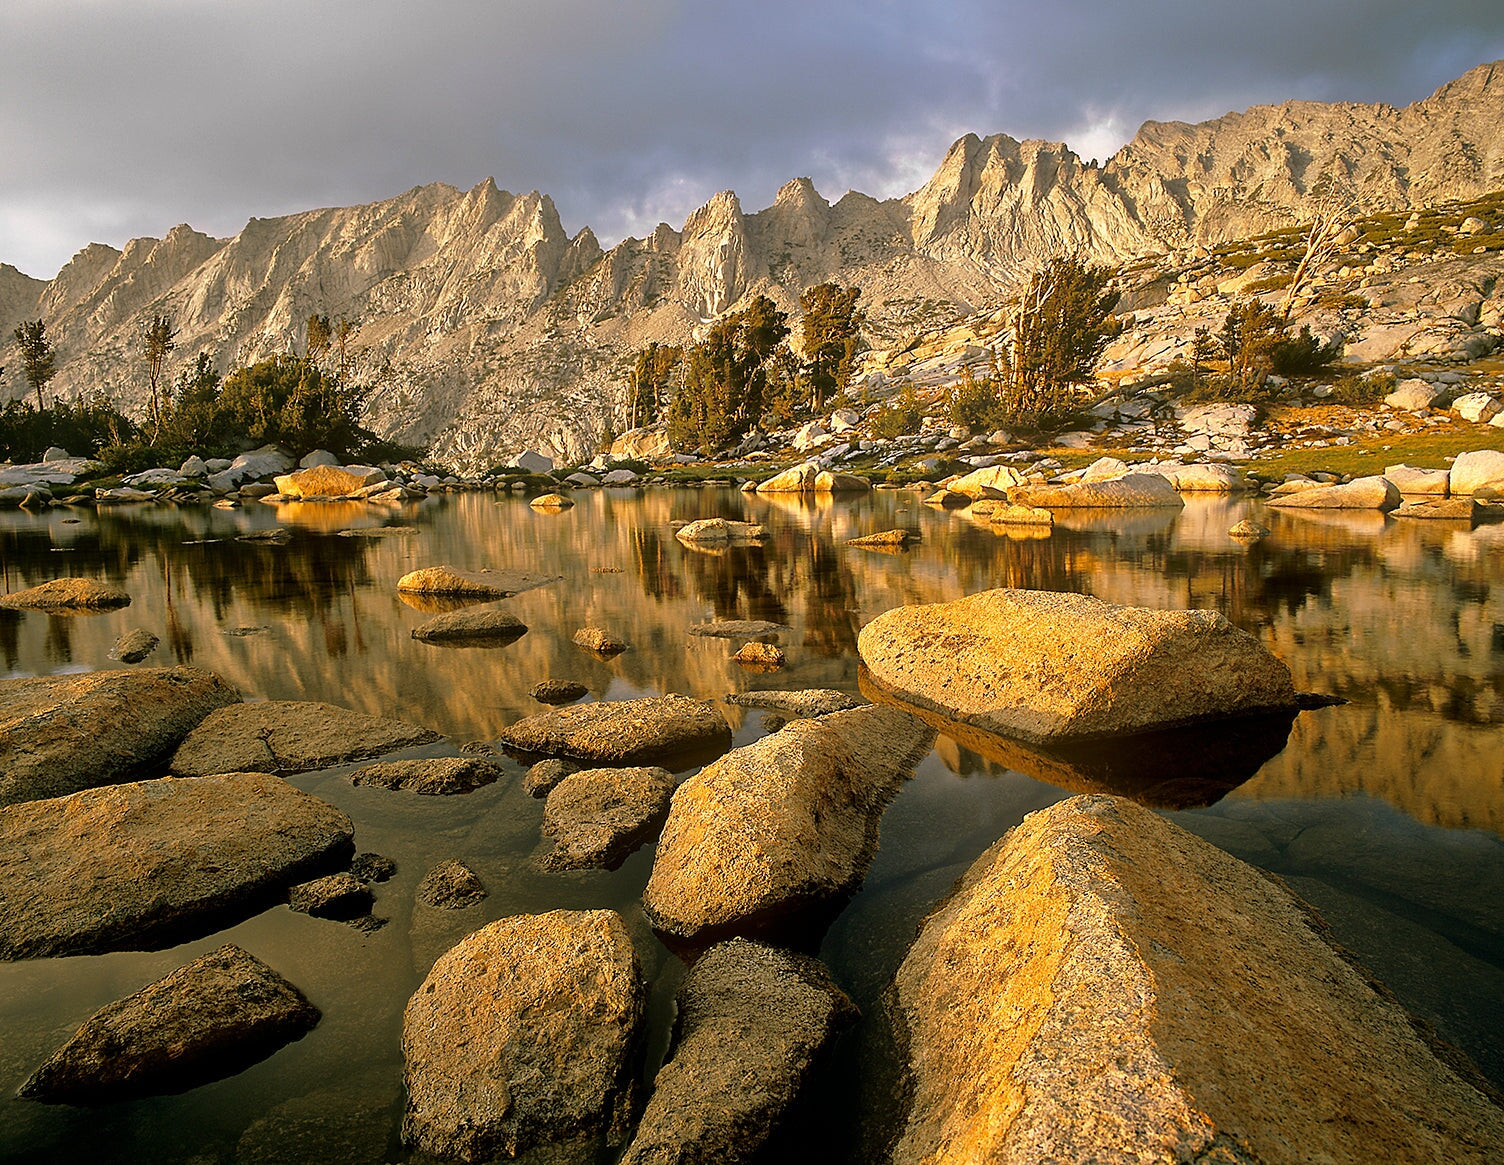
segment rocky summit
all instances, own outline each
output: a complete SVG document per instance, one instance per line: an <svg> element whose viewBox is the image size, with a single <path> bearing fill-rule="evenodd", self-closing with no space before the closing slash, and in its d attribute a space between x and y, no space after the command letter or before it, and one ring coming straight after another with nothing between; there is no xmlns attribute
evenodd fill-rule
<svg viewBox="0 0 1504 1165"><path fill-rule="evenodd" d="M0 336L24 319L44 317L63 357L53 387L66 400L97 390L144 414L148 388L120 356L153 312L169 312L181 329L168 378L204 350L221 369L283 353L298 342L309 310L358 321L353 376L376 386L363 418L383 436L430 447L444 463L473 471L526 448L578 462L590 456L613 421L621 358L651 341L683 343L702 322L763 293L788 310L805 288L828 279L863 287L873 338L882 341L982 306L1024 266L1068 246L1098 261L1186 250L1292 225L1305 215L1309 191L1326 174L1349 176L1375 210L1401 211L1487 193L1498 185L1499 126L1504 119L1504 66L1486 63L1408 107L1297 101L1253 108L1196 125L1151 122L1104 164L1084 160L1062 143L968 134L956 141L925 185L902 199L878 200L853 191L829 203L806 177L787 182L770 207L748 214L730 190L713 196L677 229L666 223L604 251L589 226L569 234L546 193L511 193L487 179L468 191L435 182L373 204L254 219L233 239L213 238L184 225L119 249L92 243L46 283L0 267ZM4 360L6 396L25 394L19 360Z"/></svg>
<svg viewBox="0 0 1504 1165"><path fill-rule="evenodd" d="M1023 1165L1044 1161L1223 1162L1228 1165L1319 1160L1339 1165L1384 1161L1492 1162L1504 1156L1504 1114L1475 1072L1437 1045L1322 933L1324 925L1280 883L1129 801L1095 796L1073 798L1034 814L975 861L950 899L926 919L889 992L899 1040L909 1067L909 1104L890 1160L896 1165L981 1161Z"/></svg>
<svg viewBox="0 0 1504 1165"><path fill-rule="evenodd" d="M1050 592L998 589L948 603L902 607L883 613L861 630L858 647L871 681L898 701L989 732L1039 742L1103 738L1235 715L1295 708L1296 695L1288 667L1248 634L1214 611L1166 611L1116 606L1088 596Z"/></svg>

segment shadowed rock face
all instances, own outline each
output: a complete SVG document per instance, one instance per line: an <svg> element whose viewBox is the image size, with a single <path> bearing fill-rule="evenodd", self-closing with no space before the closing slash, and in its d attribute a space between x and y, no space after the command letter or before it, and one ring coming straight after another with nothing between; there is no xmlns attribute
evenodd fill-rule
<svg viewBox="0 0 1504 1165"><path fill-rule="evenodd" d="M223 708L205 718L183 741L171 760L171 771L177 776L194 776L233 771L280 773L304 772L386 753L439 739L439 734L417 725L367 715L324 703L297 701L266 701Z"/></svg>
<svg viewBox="0 0 1504 1165"><path fill-rule="evenodd" d="M475 932L440 957L406 1008L402 1025L408 1099L403 1122L403 1140L427 1153L478 1163L559 1142L604 1138L610 1145L623 1142L632 1110L646 996L631 939L614 911L555 911L503 919Z"/></svg>
<svg viewBox="0 0 1504 1165"><path fill-rule="evenodd" d="M239 694L210 671L183 667L131 670L110 670L78 675L41 677L0 682L0 805L69 794L79 790L158 774L184 737L212 711L239 702Z"/></svg>
<svg viewBox="0 0 1504 1165"><path fill-rule="evenodd" d="M520 720L499 734L499 742L522 753L564 757L603 764L626 765L690 755L719 754L732 740L728 724L713 704L683 696L671 695L622 701L604 701L558 709Z"/></svg>
<svg viewBox="0 0 1504 1165"><path fill-rule="evenodd" d="M239 920L280 898L289 886L347 862L353 850L351 821L341 810L265 773L229 773L186 780L168 779L122 784L0 808L0 923L0 958L13 959L163 947Z"/></svg>
<svg viewBox="0 0 1504 1165"><path fill-rule="evenodd" d="M623 1165L661 1165L697 1161L733 1164L751 1161L796 1099L824 1049L842 1026L856 1018L855 1009L818 960L735 938L710 949L697 960L677 994L675 1032L670 1057L654 1079L654 1090L632 1141L622 1159Z"/></svg>
<svg viewBox="0 0 1504 1165"><path fill-rule="evenodd" d="M185 1090L235 1074L313 1029L321 1015L299 990L258 959L231 943L195 960L132 995L98 1011L22 1085L20 1096L49 1103L94 1104Z"/></svg>
<svg viewBox="0 0 1504 1165"><path fill-rule="evenodd" d="M1296 696L1288 668L1253 638L1213 611L1167 611L1115 606L1087 596L1041 591L993 590L948 603L896 608L877 617L859 633L859 652L873 680L905 701L983 730L1036 743L1111 737L1235 715L1295 708Z"/></svg>
<svg viewBox="0 0 1504 1165"><path fill-rule="evenodd" d="M1481 1092L1468 1066L1424 1041L1408 1016L1322 936L1323 925L1283 885L1142 808L1117 798L1077 797L1033 814L974 863L951 898L928 918L896 977L889 997L911 1073L911 1105L891 1158L898 1165L923 1162L1084 1160L1258 1162L1317 1159L1348 1165L1380 1160L1497 1161L1504 1152L1504 1112Z"/></svg>
<svg viewBox="0 0 1504 1165"><path fill-rule="evenodd" d="M933 741L933 733L913 716L893 708L869 706L790 723L774 735L732 751L684 783L674 795L643 901L648 918L661 933L691 943L797 925L805 915L816 913L859 887L874 852L881 812Z"/></svg>

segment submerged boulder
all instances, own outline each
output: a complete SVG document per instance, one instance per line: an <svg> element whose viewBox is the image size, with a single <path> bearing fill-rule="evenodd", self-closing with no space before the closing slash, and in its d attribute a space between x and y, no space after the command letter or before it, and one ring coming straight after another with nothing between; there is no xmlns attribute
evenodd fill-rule
<svg viewBox="0 0 1504 1165"><path fill-rule="evenodd" d="M351 821L340 809L265 773L228 773L189 780L163 779L116 785L0 808L0 927L0 960L164 947L241 919L279 899L290 886L348 861L353 850Z"/></svg>
<svg viewBox="0 0 1504 1165"><path fill-rule="evenodd" d="M814 914L859 887L876 848L878 825L883 809L931 745L935 734L915 717L891 707L869 706L790 723L773 735L726 754L681 785L675 793L644 897L645 911L657 931L692 942L776 928Z"/></svg>
<svg viewBox="0 0 1504 1165"><path fill-rule="evenodd" d="M472 934L439 958L404 1010L402 1040L408 1098L402 1126L404 1142L434 1155L473 1163L514 1156L538 1146L603 1137L611 1145L623 1142L631 1118L647 997L631 940L615 911L561 911L501 919Z"/></svg>
<svg viewBox="0 0 1504 1165"><path fill-rule="evenodd" d="M813 717L863 706L867 702L860 697L830 689L803 689L799 690L757 690L730 694L724 698L727 703L739 706L775 709L802 717Z"/></svg>
<svg viewBox="0 0 1504 1165"><path fill-rule="evenodd" d="M1185 505L1173 484L1157 473L1132 473L1110 480L1086 481L1062 485L1019 485L1008 489L1008 499L1016 505L1049 508L1177 508Z"/></svg>
<svg viewBox="0 0 1504 1165"><path fill-rule="evenodd" d="M891 1156L892 1162L1187 1161L1251 1162L1317 1160L1343 1165L1392 1160L1487 1163L1504 1156L1504 1113L1480 1091L1481 1079L1427 1041L1407 1015L1323 936L1324 926L1282 884L1132 802L1092 795L1073 798L1033 814L973 863L952 897L927 918L888 996L909 1069L911 1105Z"/></svg>
<svg viewBox="0 0 1504 1165"><path fill-rule="evenodd" d="M0 595L0 608L24 609L103 609L123 607L131 604L131 596L123 590L89 578L68 577L51 580L33 587Z"/></svg>
<svg viewBox="0 0 1504 1165"><path fill-rule="evenodd" d="M861 631L857 648L873 682L900 700L985 730L1037 742L1107 737L1234 715L1293 708L1297 701L1288 667L1252 637L1212 610L1166 611L1117 606L1089 596L1053 592L1000 589L945 603L895 608L877 617Z"/></svg>
<svg viewBox="0 0 1504 1165"><path fill-rule="evenodd" d="M48 1103L94 1104L182 1091L238 1073L307 1033L319 1022L320 1012L293 986L267 965L231 943L198 958L135 993L99 1010L21 1086L20 1096Z"/></svg>
<svg viewBox="0 0 1504 1165"><path fill-rule="evenodd" d="M668 770L656 767L586 769L565 776L548 792L541 833L555 841L555 848L542 859L543 868L555 870L593 867L616 868L626 857L657 834L667 816L675 779Z"/></svg>
<svg viewBox="0 0 1504 1165"><path fill-rule="evenodd" d="M750 639L776 635L790 630L790 626L765 620L715 620L710 622L692 625L689 629L690 635L733 639Z"/></svg>
<svg viewBox="0 0 1504 1165"><path fill-rule="evenodd" d="M723 751L732 741L728 723L713 704L679 694L620 701L603 701L560 708L520 720L501 732L499 742L521 752L547 756L560 756L599 764L628 765L649 762L682 754Z"/></svg>
<svg viewBox="0 0 1504 1165"><path fill-rule="evenodd" d="M182 777L234 771L289 773L308 771L371 757L440 739L438 732L402 721L375 717L320 702L294 701L265 701L224 707L205 717L183 741L171 759L171 773Z"/></svg>
<svg viewBox="0 0 1504 1165"><path fill-rule="evenodd" d="M504 775L504 770L491 762L473 757L432 757L379 763L365 766L350 775L351 783L412 792L421 795L445 795L462 794L495 782Z"/></svg>
<svg viewBox="0 0 1504 1165"><path fill-rule="evenodd" d="M239 694L211 671L179 667L120 670L0 681L0 805L64 795L83 789L157 774L190 731L214 710L240 702Z"/></svg>
<svg viewBox="0 0 1504 1165"><path fill-rule="evenodd" d="M851 546L887 548L905 546L920 539L919 531L904 529L891 529L847 540L846 544Z"/></svg>
<svg viewBox="0 0 1504 1165"><path fill-rule="evenodd" d="M677 993L674 1038L669 1057L654 1079L652 1096L620 1165L680 1165L687 1162L714 1162L730 1165L752 1161L798 1098L823 1052L843 1026L856 1017L856 1010L816 959L737 938L715 946L697 960Z"/></svg>
<svg viewBox="0 0 1504 1165"><path fill-rule="evenodd" d="M349 920L368 915L374 902L374 897L367 884L349 872L338 872L292 886L289 895L290 909L313 917L340 920Z"/></svg>

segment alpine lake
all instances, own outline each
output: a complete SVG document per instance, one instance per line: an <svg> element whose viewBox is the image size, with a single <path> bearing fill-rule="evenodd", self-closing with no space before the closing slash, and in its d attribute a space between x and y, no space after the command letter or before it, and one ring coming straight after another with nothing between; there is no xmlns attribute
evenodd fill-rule
<svg viewBox="0 0 1504 1165"><path fill-rule="evenodd" d="M237 509L157 505L0 512L0 557L7 592L67 574L108 580L133 595L131 607L93 615L0 611L0 649L7 678L109 668L115 638L138 626L162 638L146 666L191 665L216 672L249 699L317 700L432 727L447 739L393 756L450 755L541 709L528 690L544 678L580 680L600 701L676 692L712 699L751 688L862 690L856 642L860 626L886 609L1007 587L1083 592L1126 606L1217 609L1289 663L1298 689L1346 701L1299 713L1286 737L1215 727L1177 749L1105 749L1061 764L942 735L882 817L879 848L861 889L809 944L862 1011L775 1148L779 1161L866 1161L892 1113L897 1074L887 1039L882 996L922 919L982 851L1028 813L1079 791L1116 792L1140 800L1240 858L1279 875L1326 919L1333 934L1409 1008L1504 1086L1504 525L1395 520L1373 512L1303 516L1239 497L1188 498L1185 509L1058 513L1055 528L996 531L984 519L925 507L912 490L803 501L712 488L582 491L569 511L536 513L518 495L444 494L386 510L364 503L247 504ZM684 963L652 934L639 901L654 858L649 843L614 870L545 872L542 804L521 789L522 763L501 757L508 778L463 796L427 797L350 784L351 765L287 778L351 815L357 848L395 859L397 875L374 888L381 928L371 932L277 908L170 949L0 963L0 1162L403 1162L401 1012L438 955L494 918L559 909L614 908L626 920L652 991L645 1079L664 1058ZM17 1099L19 1084L96 1010L228 941L244 947L298 986L324 1015L312 1033L238 1075L178 1094L87 1109ZM437 564L519 569L559 579L503 601L530 629L505 647L447 647L417 642L408 632L433 613L398 596L400 575ZM764 619L788 625L781 671L750 673L731 658L739 643L687 634L708 619ZM490 892L480 904L453 912L414 907L415 889L429 868L451 858L468 864ZM672 522L716 516L764 523L764 544L697 550L675 540ZM593 624L627 640L631 650L604 661L572 644L574 631ZM897 526L918 530L923 540L900 552L848 547L847 539ZM739 746L764 736L762 710L722 704ZM1271 537L1244 547L1226 532L1245 516L1272 528ZM236 539L280 526L292 536L282 545Z"/></svg>

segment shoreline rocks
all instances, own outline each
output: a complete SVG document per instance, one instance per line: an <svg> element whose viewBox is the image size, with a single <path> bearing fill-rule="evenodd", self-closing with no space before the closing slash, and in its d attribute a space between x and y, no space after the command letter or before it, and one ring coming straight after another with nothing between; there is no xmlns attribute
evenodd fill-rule
<svg viewBox="0 0 1504 1165"><path fill-rule="evenodd" d="M419 568L404 575L397 582L398 591L405 594L443 596L475 600L507 598L519 593L560 580L562 576L546 576L513 569L466 571L447 566Z"/></svg>
<svg viewBox="0 0 1504 1165"><path fill-rule="evenodd" d="M280 898L288 887L348 862L354 850L351 820L335 807L266 773L227 773L185 780L169 778L89 789L64 797L0 807L0 833L8 842L0 851L0 960L165 947L249 916Z"/></svg>
<svg viewBox="0 0 1504 1165"><path fill-rule="evenodd" d="M615 911L561 911L501 919L471 934L439 958L404 1010L402 1035L407 1101L402 1126L403 1142L437 1156L478 1163L551 1144L600 1139L617 1146L625 1140L636 1091L646 994L632 941Z"/></svg>
<svg viewBox="0 0 1504 1165"><path fill-rule="evenodd" d="M623 701L602 701L559 708L522 719L501 732L498 739L503 745L526 754L563 757L592 763L624 766L695 754L723 751L731 743L731 729L713 704L684 696L671 694Z"/></svg>
<svg viewBox="0 0 1504 1165"><path fill-rule="evenodd" d="M894 608L871 621L859 634L858 651L876 689L892 693L903 701L993 733L1037 743L1118 736L1219 718L1295 708L1296 696L1288 667L1249 635L1213 611L1164 611L1116 606L1088 596L1053 592L999 589L947 603Z"/></svg>
<svg viewBox="0 0 1504 1165"><path fill-rule="evenodd" d="M1319 486L1268 498L1268 504L1273 507L1311 509L1352 509L1390 511L1402 503L1400 489L1384 476L1370 476L1356 479L1345 484Z"/></svg>
<svg viewBox="0 0 1504 1165"><path fill-rule="evenodd" d="M1127 800L1092 796L1071 798L1032 815L973 863L952 897L927 917L889 992L890 1008L910 1072L909 1106L890 1158L897 1165L948 1159L1030 1163L1046 1160L1288 1160L1297 1145L1300 1157L1347 1165L1383 1160L1492 1161L1504 1153L1504 1113L1418 1033L1410 1018L1324 938L1320 922L1282 884Z"/></svg>
<svg viewBox="0 0 1504 1165"><path fill-rule="evenodd" d="M20 1087L20 1097L52 1104L97 1104L183 1091L236 1074L306 1034L320 1021L320 1011L295 987L260 960L231 943L190 962L135 993L100 1009Z"/></svg>
<svg viewBox="0 0 1504 1165"><path fill-rule="evenodd" d="M1012 504L1037 508L1088 508L1107 509L1130 508L1183 508L1184 502L1173 484L1165 477L1156 473L1130 473L1110 480L1085 481L1061 485L1021 485L1008 488L1007 497Z"/></svg>

